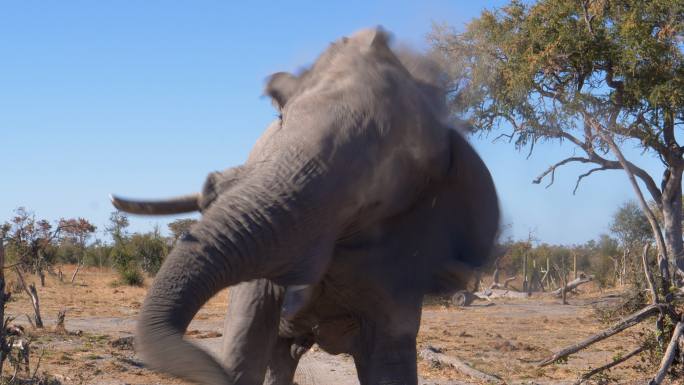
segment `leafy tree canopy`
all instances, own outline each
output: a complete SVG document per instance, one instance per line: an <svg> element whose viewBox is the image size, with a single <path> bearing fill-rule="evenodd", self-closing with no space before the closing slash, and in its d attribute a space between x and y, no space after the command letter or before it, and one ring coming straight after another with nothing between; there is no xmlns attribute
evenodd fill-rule
<svg viewBox="0 0 684 385"><path fill-rule="evenodd" d="M573 161L598 164L600 169L620 169L618 162L604 158L607 148L593 130L595 125L610 132L619 139L636 139L644 148L655 151L667 163L681 163L682 153L674 138L674 126L681 124L684 111L684 71L682 51L682 30L684 26L684 1L680 0L541 0L530 7L517 0L496 11L487 11L469 24L465 33L456 33L443 26L436 26L431 39L437 53L446 63L452 79L450 103L453 112L469 119L475 130L490 131L506 121L514 130L506 135L519 148L542 140L557 139L570 141L584 150L587 155L570 158L566 163ZM650 180L649 191L660 197L657 186Z"/></svg>
<svg viewBox="0 0 684 385"><path fill-rule="evenodd" d="M621 205L614 214L610 225L610 229L621 241L627 247L632 247L640 245L653 240L653 235L650 226L646 217L639 207L637 203L632 200Z"/></svg>

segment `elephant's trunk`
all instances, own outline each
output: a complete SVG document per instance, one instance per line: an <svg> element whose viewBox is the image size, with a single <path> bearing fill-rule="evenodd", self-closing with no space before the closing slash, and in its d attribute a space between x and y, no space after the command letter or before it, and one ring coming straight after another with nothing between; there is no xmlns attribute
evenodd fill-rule
<svg viewBox="0 0 684 385"><path fill-rule="evenodd" d="M314 220L319 212L310 184L305 182L319 173L313 168L306 168L287 179L275 177L253 183L246 182L222 195L203 213L203 217L175 247L165 261L148 293L142 308L137 331L137 347L144 361L152 368L202 384L241 384L239 374L229 373L210 355L182 338L190 322L202 305L223 288L256 278L269 278L286 285L315 282L325 268L325 259L318 256L328 256L328 249L322 241L323 227Z"/></svg>
<svg viewBox="0 0 684 385"><path fill-rule="evenodd" d="M207 247L190 235L175 247L160 270L144 302L138 323L136 347L146 364L152 368L203 384L230 384L235 383L219 364L208 354L194 345L182 339L190 322L201 306L222 288L240 281L234 266L227 273L224 265L229 262L216 257L220 250L207 250ZM211 257L204 256L208 252Z"/></svg>
<svg viewBox="0 0 684 385"><path fill-rule="evenodd" d="M201 221L178 243L166 259L146 297L138 322L136 348L146 364L154 369L203 384L239 384L240 380L229 373L209 354L182 338L191 320L203 305L221 289L256 277L255 271L266 253L263 245L271 243L267 232L261 231L266 224L258 222L257 218L267 219L259 214L260 210L243 201L229 207L225 205L208 210Z"/></svg>

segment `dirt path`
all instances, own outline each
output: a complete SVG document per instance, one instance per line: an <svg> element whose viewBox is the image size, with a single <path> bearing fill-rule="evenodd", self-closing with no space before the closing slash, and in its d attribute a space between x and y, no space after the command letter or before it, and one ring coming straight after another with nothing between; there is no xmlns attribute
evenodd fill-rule
<svg viewBox="0 0 684 385"><path fill-rule="evenodd" d="M358 385L355 368L352 359L344 355L333 356L315 348L304 355L297 370L295 381L298 385L327 385L331 384L346 385ZM88 333L106 334L117 337L124 337L132 335L136 321L132 318L96 317L73 318L66 324L69 330L81 330ZM189 329L203 334L222 331L222 320L196 320L191 323ZM220 355L221 347L221 337L196 339L193 341L216 356ZM45 321L49 323L50 319Z"/></svg>
<svg viewBox="0 0 684 385"><path fill-rule="evenodd" d="M314 347L302 357L295 376L295 384L300 385L359 385L353 360L348 355L330 355ZM135 320L131 318L99 317L72 318L67 324L69 330L80 330L87 333L106 334L117 338L131 336L135 326ZM201 334L220 332L222 328L222 320L196 320L191 323L189 330L196 331ZM195 339L193 341L217 357L220 353L222 337ZM420 385L468 385L462 382L438 382L421 379ZM101 383L111 385L121 385L125 383L112 379ZM138 357L132 356L133 361ZM45 321L50 323L49 319Z"/></svg>
<svg viewBox="0 0 684 385"><path fill-rule="evenodd" d="M324 385L328 384L351 385L359 385L356 375L356 371L353 363L350 358L342 356L333 356L323 352L313 350L306 353L302 358L295 377L295 382L299 385Z"/></svg>

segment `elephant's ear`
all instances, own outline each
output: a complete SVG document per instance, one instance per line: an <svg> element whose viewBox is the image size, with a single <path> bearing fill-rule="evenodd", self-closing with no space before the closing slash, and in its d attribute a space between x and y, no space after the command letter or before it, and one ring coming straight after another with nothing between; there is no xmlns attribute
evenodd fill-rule
<svg viewBox="0 0 684 385"><path fill-rule="evenodd" d="M450 153L451 160L449 170L443 178L432 180L417 203L405 216L395 229L390 232L397 245L396 250L415 251L424 265L427 288L431 292L448 292L460 288L468 281L473 268L481 267L489 262L498 235L500 214L497 194L492 178L485 164L469 143L453 128L449 131Z"/></svg>
<svg viewBox="0 0 684 385"><path fill-rule="evenodd" d="M272 98L273 101L280 110L282 110L289 100L295 93L299 85L300 79L292 74L285 72L279 72L270 76L266 84L265 93Z"/></svg>
<svg viewBox="0 0 684 385"><path fill-rule="evenodd" d="M220 194L225 192L231 188L240 178L244 172L244 166L238 166L221 171L213 172L206 177L199 202L200 211L205 211L216 199Z"/></svg>
<svg viewBox="0 0 684 385"><path fill-rule="evenodd" d="M445 211L459 218L458 223L452 223L453 234L459 236L458 259L472 266L477 267L486 264L491 256L498 234L500 217L499 204L495 186L490 173L483 161L466 139L454 130L451 130L451 164L446 183L439 189L438 198Z"/></svg>

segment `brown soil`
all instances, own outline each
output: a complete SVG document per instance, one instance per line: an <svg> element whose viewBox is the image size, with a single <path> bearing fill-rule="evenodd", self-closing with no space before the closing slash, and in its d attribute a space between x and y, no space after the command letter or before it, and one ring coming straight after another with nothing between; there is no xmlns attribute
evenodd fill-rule
<svg viewBox="0 0 684 385"><path fill-rule="evenodd" d="M503 378L510 383L571 383L588 368L599 366L635 348L641 329L634 328L570 357L566 362L541 368L535 363L561 348L576 342L605 327L594 315L592 305L610 300L605 298L605 293L595 293L569 298L570 305L562 305L554 298L536 298L524 300L498 300L492 305L478 301L472 306L463 308L429 305L425 307L418 343L419 349L428 346L439 348L446 354L458 357L480 370ZM146 291L144 287L114 286L116 277L110 270L82 269L73 285L48 277L46 287L38 287L46 330L30 330L25 314L33 314L28 296L22 292L14 292L6 314L17 318L12 323L23 325L32 337L31 373L42 353L39 371L66 384L184 384L184 382L154 373L144 368L132 349L131 337L137 315ZM330 356L315 348L303 358L297 378L300 384L358 384L351 358L342 356ZM227 301L227 291L222 291L203 307L190 326L187 337L217 354L220 349L223 317ZM601 383L643 383L653 369L639 357L624 363L600 378ZM447 381L478 383L451 368L419 360L419 372L430 384ZM66 308L66 333L54 330L57 313ZM8 288L12 290L15 273L7 272ZM62 270L68 278L73 267L65 266ZM26 276L27 280L40 284L34 276ZM5 373L12 370L6 365Z"/></svg>

